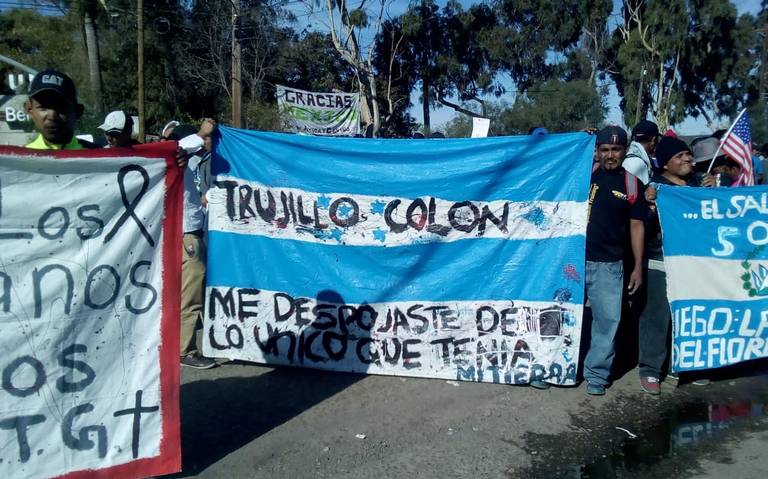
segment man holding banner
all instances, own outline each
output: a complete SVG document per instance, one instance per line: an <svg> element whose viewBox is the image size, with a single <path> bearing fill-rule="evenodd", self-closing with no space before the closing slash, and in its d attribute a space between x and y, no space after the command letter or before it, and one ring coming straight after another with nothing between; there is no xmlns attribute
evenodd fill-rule
<svg viewBox="0 0 768 479"><path fill-rule="evenodd" d="M644 221L647 216L647 207L642 192L642 184L636 177L625 171L621 165L626 153L628 141L626 132L618 126L608 126L597 133L597 154L598 164L593 171L589 196L589 220L587 228L586 255L586 292L591 304L592 314L591 340L584 365L584 377L587 382L587 393L591 395L604 395L609 382L609 376L614 355L614 339L621 318L623 275L623 259L625 255L626 239L630 237L634 264L629 283L629 294L633 294L641 287L644 232Z"/></svg>
<svg viewBox="0 0 768 479"><path fill-rule="evenodd" d="M763 188L672 188L663 184L658 187L658 212L664 235L664 266L668 283L667 292L673 327L672 370L676 372L697 371L717 368L755 359L768 357L768 256L765 249L768 244L768 192Z"/></svg>
<svg viewBox="0 0 768 479"><path fill-rule="evenodd" d="M646 252L648 259L648 301L640 317L639 332L639 364L641 388L650 395L659 395L663 366L667 359L669 348L668 336L670 321L670 311L666 292L667 286L661 238L661 231L657 215L653 214L648 225ZM657 146L656 157L662 172L652 179L652 185L687 186L714 186L714 177L705 173L700 184L693 174L693 156L687 144L681 140L664 136ZM655 205L656 193L655 187L651 186L646 191L646 199Z"/></svg>
<svg viewBox="0 0 768 479"><path fill-rule="evenodd" d="M0 292L0 377L0 477L28 478L51 477L149 477L180 471L178 334L182 180L173 144L140 145L132 149L79 149L63 137L57 137L53 149L0 147ZM52 140L47 134L59 130L54 128L41 134L43 143Z"/></svg>

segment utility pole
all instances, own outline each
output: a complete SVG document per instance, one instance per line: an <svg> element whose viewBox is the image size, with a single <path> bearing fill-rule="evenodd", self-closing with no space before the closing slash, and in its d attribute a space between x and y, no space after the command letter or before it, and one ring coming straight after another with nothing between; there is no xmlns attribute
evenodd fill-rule
<svg viewBox="0 0 768 479"><path fill-rule="evenodd" d="M138 84L138 141L142 143L145 141L145 131L144 127L145 119L144 90L144 30L143 7L143 0L137 0L137 22L138 36L137 40L138 46L138 66L137 70Z"/></svg>
<svg viewBox="0 0 768 479"><path fill-rule="evenodd" d="M232 0L232 78L231 97L232 103L231 107L232 115L232 125L236 128L241 128L241 105L242 101L241 80L242 57L241 52L241 46L239 41L240 7L240 0Z"/></svg>

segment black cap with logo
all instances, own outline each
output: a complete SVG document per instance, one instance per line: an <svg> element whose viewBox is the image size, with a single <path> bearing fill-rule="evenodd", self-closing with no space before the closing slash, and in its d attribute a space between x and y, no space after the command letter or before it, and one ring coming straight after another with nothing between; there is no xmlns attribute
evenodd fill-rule
<svg viewBox="0 0 768 479"><path fill-rule="evenodd" d="M621 127L614 125L609 125L598 131L596 141L597 145L606 144L612 144L626 146L628 145L628 139L626 131Z"/></svg>
<svg viewBox="0 0 768 479"><path fill-rule="evenodd" d="M49 91L57 93L67 101L74 105L78 104L76 91L74 83L70 77L63 73L52 69L48 69L40 72L34 77L29 87L29 91L28 95L32 97L44 91Z"/></svg>

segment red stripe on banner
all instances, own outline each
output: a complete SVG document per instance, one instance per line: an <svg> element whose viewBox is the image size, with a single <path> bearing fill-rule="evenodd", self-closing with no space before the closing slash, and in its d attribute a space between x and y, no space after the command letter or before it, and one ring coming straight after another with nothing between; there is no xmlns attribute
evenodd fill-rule
<svg viewBox="0 0 768 479"><path fill-rule="evenodd" d="M135 156L147 158L162 158L173 155L178 148L177 142L173 141L158 142L138 145L132 147L120 148L99 148L72 150L45 150L11 146L2 146L0 149L3 154L14 154L26 156L39 156L59 158L94 158L117 157Z"/></svg>
<svg viewBox="0 0 768 479"><path fill-rule="evenodd" d="M163 272L162 311L159 352L160 364L160 392L163 436L160 443L160 453L157 457L139 459L123 464L100 469L75 471L62 475L58 479L88 479L141 478L163 475L181 471L179 390L180 386L180 364L179 357L181 261L183 205L183 170L176 165L175 155L177 148L176 142L160 142L129 148L56 151L19 148L7 148L2 151L16 150L26 155L32 152L42 152L40 156L71 157L117 157L134 156L163 159L166 163L163 233Z"/></svg>
<svg viewBox="0 0 768 479"><path fill-rule="evenodd" d="M180 339L180 298L181 284L183 201L184 185L183 176L185 171L176 165L174 148L171 155L166 157L166 175L165 179L166 193L164 205L165 213L163 228L164 239L163 250L163 297L160 354L161 368L160 380L162 402L165 406L163 414L163 434L156 472L148 471L146 475L157 475L181 471L180 426L180 361L179 357Z"/></svg>

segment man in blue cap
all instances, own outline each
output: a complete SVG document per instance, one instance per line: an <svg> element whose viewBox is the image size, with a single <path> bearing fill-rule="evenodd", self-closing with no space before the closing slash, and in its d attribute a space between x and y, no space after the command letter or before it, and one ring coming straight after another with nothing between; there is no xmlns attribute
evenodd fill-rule
<svg viewBox="0 0 768 479"><path fill-rule="evenodd" d="M591 395L604 395L606 387L610 385L610 372L614 356L614 339L621 318L623 289L623 262L629 238L634 262L628 285L628 294L634 294L642 285L642 264L644 241L644 222L648 215L648 210L643 193L643 184L621 166L627 151L628 140L627 133L619 126L607 126L597 133L596 149L597 161L593 169L589 197L589 215L586 239L586 293L591 305L592 315L591 338L584 364L584 377L587 382L587 393Z"/></svg>

